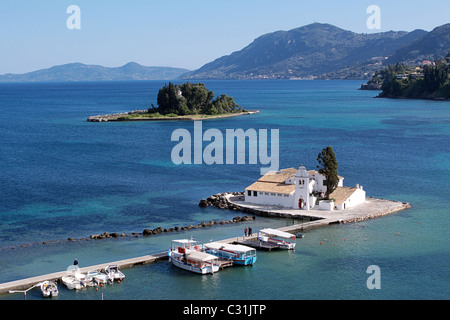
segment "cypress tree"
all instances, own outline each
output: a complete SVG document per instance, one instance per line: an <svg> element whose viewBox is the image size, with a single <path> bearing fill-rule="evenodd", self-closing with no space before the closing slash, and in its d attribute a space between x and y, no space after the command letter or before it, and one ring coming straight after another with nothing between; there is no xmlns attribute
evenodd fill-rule
<svg viewBox="0 0 450 320"><path fill-rule="evenodd" d="M334 152L331 146L328 146L321 151L318 155L317 160L319 164L317 167L319 173L325 176L327 183L326 199L329 199L329 195L337 188L339 182L339 178L337 173L338 167L338 163Z"/></svg>

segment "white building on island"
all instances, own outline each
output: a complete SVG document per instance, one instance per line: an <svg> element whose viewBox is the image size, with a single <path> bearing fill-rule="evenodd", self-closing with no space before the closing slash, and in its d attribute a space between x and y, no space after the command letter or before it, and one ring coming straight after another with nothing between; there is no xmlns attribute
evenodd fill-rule
<svg viewBox="0 0 450 320"><path fill-rule="evenodd" d="M351 187L344 187L343 182L344 178L340 176L338 186L329 197L333 201L318 200L323 197L327 189L325 176L314 170L307 171L303 165L298 170L294 168L283 169L280 171L270 171L245 189L245 202L266 205L272 205L305 210L315 209L332 210L334 209L341 210L350 208L365 202L366 193L361 186Z"/></svg>

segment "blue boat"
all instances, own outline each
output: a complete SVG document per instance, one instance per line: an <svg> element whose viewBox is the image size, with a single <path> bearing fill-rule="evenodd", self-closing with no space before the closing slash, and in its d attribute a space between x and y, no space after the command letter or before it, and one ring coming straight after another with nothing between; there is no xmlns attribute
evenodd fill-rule
<svg viewBox="0 0 450 320"><path fill-rule="evenodd" d="M256 253L256 249L242 245L235 245L226 243L216 242L211 242L204 245L204 250L208 253L224 259L232 260L234 264L241 265L252 265L257 261Z"/></svg>

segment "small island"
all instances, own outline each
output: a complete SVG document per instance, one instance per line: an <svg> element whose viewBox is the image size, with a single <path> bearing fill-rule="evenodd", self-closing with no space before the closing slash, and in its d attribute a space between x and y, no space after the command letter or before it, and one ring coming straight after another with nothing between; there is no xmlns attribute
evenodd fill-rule
<svg viewBox="0 0 450 320"><path fill-rule="evenodd" d="M371 80L366 84L361 85L361 90L379 90L383 91L376 97L383 98L397 98L420 99L450 100L450 52L445 58L436 60L432 62L427 60L422 61L417 65L412 66L401 63L394 65L390 65L386 68L375 73Z"/></svg>
<svg viewBox="0 0 450 320"><path fill-rule="evenodd" d="M130 121L152 121L175 120L202 120L222 118L243 115L258 113L260 111L248 111L236 104L233 98L223 94L215 98L213 91L207 89L203 83L199 83L193 84L188 82L181 85L177 85L170 82L160 89L158 93L157 100L158 108L151 104L151 107L145 110L138 110L122 113L92 116L87 119L88 122Z"/></svg>
<svg viewBox="0 0 450 320"><path fill-rule="evenodd" d="M366 197L366 192L360 184L350 187L344 186L344 177L338 175L338 162L332 146L327 146L317 156L318 165L316 170L308 170L301 164L298 169L294 167L268 172L241 191L235 192L226 192L212 195L206 199L201 199L199 203L200 207L212 206L217 208L243 212L248 214L274 218L301 219L302 223L283 228L283 231L294 232L314 227L325 226L338 223L350 223L362 221L382 216L411 208L410 203L371 197Z"/></svg>

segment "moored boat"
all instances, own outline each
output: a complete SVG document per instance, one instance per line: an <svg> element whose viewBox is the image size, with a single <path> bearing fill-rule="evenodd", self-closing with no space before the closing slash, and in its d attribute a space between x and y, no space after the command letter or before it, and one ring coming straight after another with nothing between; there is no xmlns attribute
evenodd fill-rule
<svg viewBox="0 0 450 320"><path fill-rule="evenodd" d="M111 279L111 281L117 280L118 281L122 281L125 277L125 276L119 269L117 265L109 265L105 268L105 272L107 276Z"/></svg>
<svg viewBox="0 0 450 320"><path fill-rule="evenodd" d="M183 239L181 240L173 240L172 243L171 249L168 254L170 260L172 264L182 269L201 274L207 274L219 271L220 265L218 259L218 257L201 251L202 249L201 245L196 240Z"/></svg>
<svg viewBox="0 0 450 320"><path fill-rule="evenodd" d="M87 274L80 271L74 273L75 278L79 280L85 287L90 286L95 286L96 284L93 278Z"/></svg>
<svg viewBox="0 0 450 320"><path fill-rule="evenodd" d="M112 280L111 277L105 273L104 273L97 271L90 271L86 274L91 277L92 277L97 284L104 284L108 282L113 282L113 278Z"/></svg>
<svg viewBox="0 0 450 320"><path fill-rule="evenodd" d="M67 268L67 274L61 278L62 282L66 285L68 289L73 289L78 290L88 286L92 286L95 285L93 278L88 275L81 272L79 267L75 265L72 265Z"/></svg>
<svg viewBox="0 0 450 320"><path fill-rule="evenodd" d="M81 281L76 278L72 275L69 274L64 276L61 279L64 284L68 289L73 290L73 289L77 290L81 289L85 287L85 285L81 283Z"/></svg>
<svg viewBox="0 0 450 320"><path fill-rule="evenodd" d="M282 231L275 229L267 228L259 231L258 238L260 242L267 243L276 245L280 248L285 249L295 249L296 243L295 244L296 237L295 235L287 232Z"/></svg>
<svg viewBox="0 0 450 320"><path fill-rule="evenodd" d="M50 281L45 281L35 285L38 286L39 286L44 297L54 297L58 296L59 292L59 291L56 284L54 282Z"/></svg>
<svg viewBox="0 0 450 320"><path fill-rule="evenodd" d="M210 242L212 243L205 244L204 247L205 252L216 256L225 259L232 260L234 264L243 265L252 265L257 261L256 253L256 249L247 246L241 245L237 245L225 243L217 242Z"/></svg>

